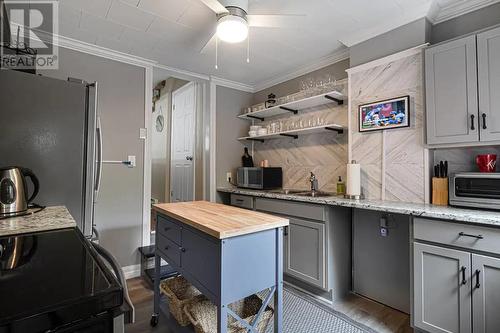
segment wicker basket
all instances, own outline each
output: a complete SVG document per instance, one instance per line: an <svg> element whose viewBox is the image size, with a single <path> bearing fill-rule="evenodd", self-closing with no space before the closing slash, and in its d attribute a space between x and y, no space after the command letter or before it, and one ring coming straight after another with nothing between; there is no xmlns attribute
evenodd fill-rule
<svg viewBox="0 0 500 333"><path fill-rule="evenodd" d="M195 333L217 333L217 307L207 299L196 302L190 302L185 308L185 312L189 318L195 329ZM253 320L261 307L263 303L261 299L258 296L254 295L234 303L229 306L234 312L249 323ZM257 332L264 333L273 315L274 311L268 306L261 316L260 320L256 327ZM233 316L228 315L228 333L246 333L247 329L232 317Z"/></svg>
<svg viewBox="0 0 500 333"><path fill-rule="evenodd" d="M201 294L199 290L192 285L182 276L171 278L160 282L160 289L163 294L165 294L168 300L169 308L170 312L181 326L189 326L190 321L185 312L184 307L191 302L198 301L205 299Z"/></svg>

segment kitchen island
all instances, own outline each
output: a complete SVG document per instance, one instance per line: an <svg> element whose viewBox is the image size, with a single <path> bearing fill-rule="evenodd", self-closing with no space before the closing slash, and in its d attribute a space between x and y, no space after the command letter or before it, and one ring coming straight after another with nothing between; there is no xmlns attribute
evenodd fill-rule
<svg viewBox="0 0 500 333"><path fill-rule="evenodd" d="M152 320L153 327L158 323L160 293L159 288L160 260L164 259L175 268L217 306L218 333L227 333L228 315L232 316L251 332L254 332L260 316L274 294L274 333L282 332L283 260L283 228L289 224L288 219L271 215L203 201L154 205L157 221L155 264L154 309ZM271 291L264 301L261 310L251 323L243 322L227 305L266 289Z"/></svg>

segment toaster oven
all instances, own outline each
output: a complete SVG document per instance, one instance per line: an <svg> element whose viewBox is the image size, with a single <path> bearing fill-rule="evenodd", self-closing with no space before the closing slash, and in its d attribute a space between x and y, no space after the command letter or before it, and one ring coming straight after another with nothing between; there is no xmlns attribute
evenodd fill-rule
<svg viewBox="0 0 500 333"><path fill-rule="evenodd" d="M283 179L282 168L280 167L241 167L237 169L237 186L243 188L266 190L281 188Z"/></svg>
<svg viewBox="0 0 500 333"><path fill-rule="evenodd" d="M451 206L463 206L467 207L500 210L500 173L458 173L450 176L449 189L449 201Z"/></svg>

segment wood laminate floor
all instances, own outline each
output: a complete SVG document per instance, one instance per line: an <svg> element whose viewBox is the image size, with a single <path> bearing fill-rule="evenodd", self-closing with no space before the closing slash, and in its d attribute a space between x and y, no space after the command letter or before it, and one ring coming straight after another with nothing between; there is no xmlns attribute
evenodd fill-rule
<svg viewBox="0 0 500 333"><path fill-rule="evenodd" d="M343 301L334 304L334 309L347 315L356 321L365 325L381 333L412 333L413 331L409 325L409 317L408 315L373 301L356 295L351 295ZM130 296L136 310L136 323L126 327L126 333L146 333L151 332L174 333L192 333L192 329L188 328L182 328L175 324L173 319L168 315L168 311L162 301L162 313L157 327L153 328L149 325L151 317L153 304L153 293L148 284L141 278L135 278L127 281Z"/></svg>

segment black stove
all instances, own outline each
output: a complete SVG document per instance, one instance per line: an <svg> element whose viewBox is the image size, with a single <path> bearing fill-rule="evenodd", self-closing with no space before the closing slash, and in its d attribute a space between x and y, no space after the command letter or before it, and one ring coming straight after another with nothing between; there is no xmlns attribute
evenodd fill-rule
<svg viewBox="0 0 500 333"><path fill-rule="evenodd" d="M62 230L4 237L0 237L0 332L40 332L50 330L64 332L73 330L65 328L95 320L102 325L108 325L113 316L112 312L120 307L123 301L123 291L121 285L106 267L90 244L77 229L66 229ZM95 332L108 330L82 330L80 332Z"/></svg>

